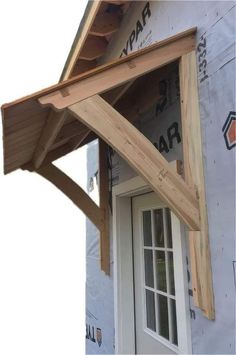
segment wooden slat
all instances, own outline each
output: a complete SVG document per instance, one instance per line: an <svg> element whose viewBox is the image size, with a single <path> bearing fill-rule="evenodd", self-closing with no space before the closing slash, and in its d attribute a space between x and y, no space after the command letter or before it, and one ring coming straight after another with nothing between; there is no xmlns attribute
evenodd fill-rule
<svg viewBox="0 0 236 355"><path fill-rule="evenodd" d="M199 198L200 214L200 232L191 232L189 238L191 258L192 272L193 294L196 305L203 309L205 315L210 319L214 319L214 299L212 282L211 265L207 212L205 192L204 174L202 148L200 120L197 80L196 59L195 50L181 57L180 66L180 81L181 103L182 128L184 163L184 173L186 182L197 190L197 194Z"/></svg>
<svg viewBox="0 0 236 355"><path fill-rule="evenodd" d="M112 63L99 68L86 74L82 75L78 78L76 84L73 80L66 83L60 84L56 87L47 90L52 90L52 94L47 94L42 92L39 101L42 105L51 105L58 109L62 109L96 94L102 93L108 90L123 84L145 74L174 61L180 58L182 55L187 53L194 49L195 45L195 33L196 29L192 29L174 36L130 55L124 58L117 60ZM61 93L61 88L66 89L66 96L64 91ZM34 95L40 95L38 93Z"/></svg>
<svg viewBox="0 0 236 355"><path fill-rule="evenodd" d="M109 223L109 181L107 159L107 146L105 142L99 139L99 185L100 207L101 212L103 215L103 223L101 224L100 235L100 248L101 264L101 268L108 276L110 273L110 241L109 234L110 236Z"/></svg>
<svg viewBox="0 0 236 355"><path fill-rule="evenodd" d="M58 133L60 130L65 121L66 117L66 112L56 112L51 110L51 111L48 118L38 143L34 154L33 161L34 164L36 169L38 169L42 163L47 154L49 150L56 138Z"/></svg>
<svg viewBox="0 0 236 355"><path fill-rule="evenodd" d="M74 202L77 207L81 209L97 228L100 229L102 221L102 217L100 209L78 184L77 184L63 172L52 164L50 164L36 171L40 175L52 183L66 195L70 199Z"/></svg>
<svg viewBox="0 0 236 355"><path fill-rule="evenodd" d="M75 64L73 68L73 70L71 76L76 76L80 74L88 71L94 69L97 65L97 61L95 60L88 60L78 59Z"/></svg>
<svg viewBox="0 0 236 355"><path fill-rule="evenodd" d="M106 39L100 37L89 35L87 38L87 39L79 56L80 59L89 60L87 61L92 61L100 57L105 53L106 49L108 43L107 43Z"/></svg>
<svg viewBox="0 0 236 355"><path fill-rule="evenodd" d="M106 13L97 14L97 15L93 23L89 32L91 34L97 36L106 36L111 34L115 32L119 29L120 21L120 16L116 13L108 13L104 12Z"/></svg>
<svg viewBox="0 0 236 355"><path fill-rule="evenodd" d="M100 97L96 95L81 102L73 105L68 108L69 112L75 116L97 134L117 151L148 183L161 197L168 207L172 209L177 216L188 226L190 230L199 230L199 217L198 202L192 191L180 177L170 168L168 163L147 138L106 102Z"/></svg>

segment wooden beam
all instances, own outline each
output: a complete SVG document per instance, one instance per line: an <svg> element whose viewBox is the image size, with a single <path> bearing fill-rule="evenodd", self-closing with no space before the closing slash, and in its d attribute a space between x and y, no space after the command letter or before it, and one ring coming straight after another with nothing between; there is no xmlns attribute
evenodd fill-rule
<svg viewBox="0 0 236 355"><path fill-rule="evenodd" d="M101 226L100 232L100 246L101 264L101 268L108 276L110 273L110 241L109 234L110 236L109 223L109 180L107 160L107 146L105 142L99 139L99 186L100 206L101 212L103 215L103 222Z"/></svg>
<svg viewBox="0 0 236 355"><path fill-rule="evenodd" d="M65 121L66 117L66 112L56 112L52 110L51 110L48 118L44 127L33 157L33 162L36 169L38 169L42 163L54 141L56 139L57 135Z"/></svg>
<svg viewBox="0 0 236 355"><path fill-rule="evenodd" d="M195 304L201 308L208 319L214 319L214 299L212 281L211 264L207 212L205 190L203 160L201 136L201 131L197 80L196 57L195 51L192 52L182 56L180 63L180 81L181 103L182 129L183 142L184 170L185 181L191 186L196 189L199 197L200 217L200 231L189 233L190 252L192 273L193 293Z"/></svg>
<svg viewBox="0 0 236 355"><path fill-rule="evenodd" d="M105 141L115 149L148 183L160 196L167 205L191 230L199 230L199 217L198 202L194 193L178 175L170 168L168 163L147 138L99 96L97 95L75 104L68 108L69 112L86 125Z"/></svg>
<svg viewBox="0 0 236 355"><path fill-rule="evenodd" d="M77 184L63 172L52 164L46 166L37 170L36 172L52 183L60 190L80 209L84 212L84 213L99 230L103 221L103 217L101 213L100 209L78 184Z"/></svg>
<svg viewBox="0 0 236 355"><path fill-rule="evenodd" d="M103 66L66 83L58 85L57 88L51 88L52 92L44 95L42 91L39 101L42 105L50 105L57 109L63 109L96 94L102 93L108 90L121 85L127 82L179 59L182 55L187 53L195 48L195 33L196 29L192 29L162 41L142 50L136 52L107 65Z"/></svg>
<svg viewBox="0 0 236 355"><path fill-rule="evenodd" d="M106 49L108 43L105 38L89 35L87 38L87 39L79 56L80 59L89 60L87 61L92 61L100 57L105 53Z"/></svg>
<svg viewBox="0 0 236 355"><path fill-rule="evenodd" d="M97 36L103 36L103 37L111 34L115 32L119 29L120 21L120 16L116 13L108 13L104 12L104 13L97 14L97 15L93 23L89 32L91 34Z"/></svg>

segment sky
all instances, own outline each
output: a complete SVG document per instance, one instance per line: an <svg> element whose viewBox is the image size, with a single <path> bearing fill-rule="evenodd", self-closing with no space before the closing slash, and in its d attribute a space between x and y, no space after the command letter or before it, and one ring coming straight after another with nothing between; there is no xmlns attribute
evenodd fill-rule
<svg viewBox="0 0 236 355"><path fill-rule="evenodd" d="M2 143L0 149L0 355L84 354L85 327L85 217L63 194L48 182L35 174L19 170L6 176L3 175ZM58 82L61 73L84 11L87 0L46 0L37 1L23 0L8 0L1 2L0 9L1 16L0 27L1 52L0 61L0 104L6 103ZM83 149L58 160L56 164L86 189L86 151Z"/></svg>

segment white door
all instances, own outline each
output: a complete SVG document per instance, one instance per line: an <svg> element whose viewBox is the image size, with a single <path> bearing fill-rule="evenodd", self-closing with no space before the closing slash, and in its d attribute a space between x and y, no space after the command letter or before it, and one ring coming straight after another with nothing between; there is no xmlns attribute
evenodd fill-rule
<svg viewBox="0 0 236 355"><path fill-rule="evenodd" d="M183 247L181 243L181 225L175 215L170 212L157 197L155 193L149 193L132 198L133 222L134 278L135 320L135 341L137 354L162 354L189 353L188 334L187 324L189 315L187 302L187 289L185 279L187 273L185 269L185 255L183 255Z"/></svg>

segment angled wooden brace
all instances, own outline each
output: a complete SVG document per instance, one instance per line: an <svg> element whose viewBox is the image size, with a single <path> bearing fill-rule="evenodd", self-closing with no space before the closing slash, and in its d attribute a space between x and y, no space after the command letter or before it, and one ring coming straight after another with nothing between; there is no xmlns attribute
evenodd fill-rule
<svg viewBox="0 0 236 355"><path fill-rule="evenodd" d="M105 158L105 148L104 142L101 142L100 156L100 207L96 205L93 201L82 188L63 172L53 164L49 164L42 167L35 171L37 173L52 183L68 197L90 220L98 229L101 235L101 268L108 276L110 272L109 233L109 213L108 200L109 196L108 183L108 175Z"/></svg>
<svg viewBox="0 0 236 355"><path fill-rule="evenodd" d="M134 168L160 196L169 208L187 225L190 230L199 230L200 226L199 217L199 208L198 201L195 194L181 178L177 173L175 173L168 163L147 138L106 102L98 95L89 98L68 107L69 112L86 125L111 146Z"/></svg>
<svg viewBox="0 0 236 355"><path fill-rule="evenodd" d="M35 171L37 173L49 181L53 184L60 190L80 209L84 212L84 213L100 231L103 219L103 217L100 209L87 194L82 188L63 172L53 164L48 165L43 167Z"/></svg>

